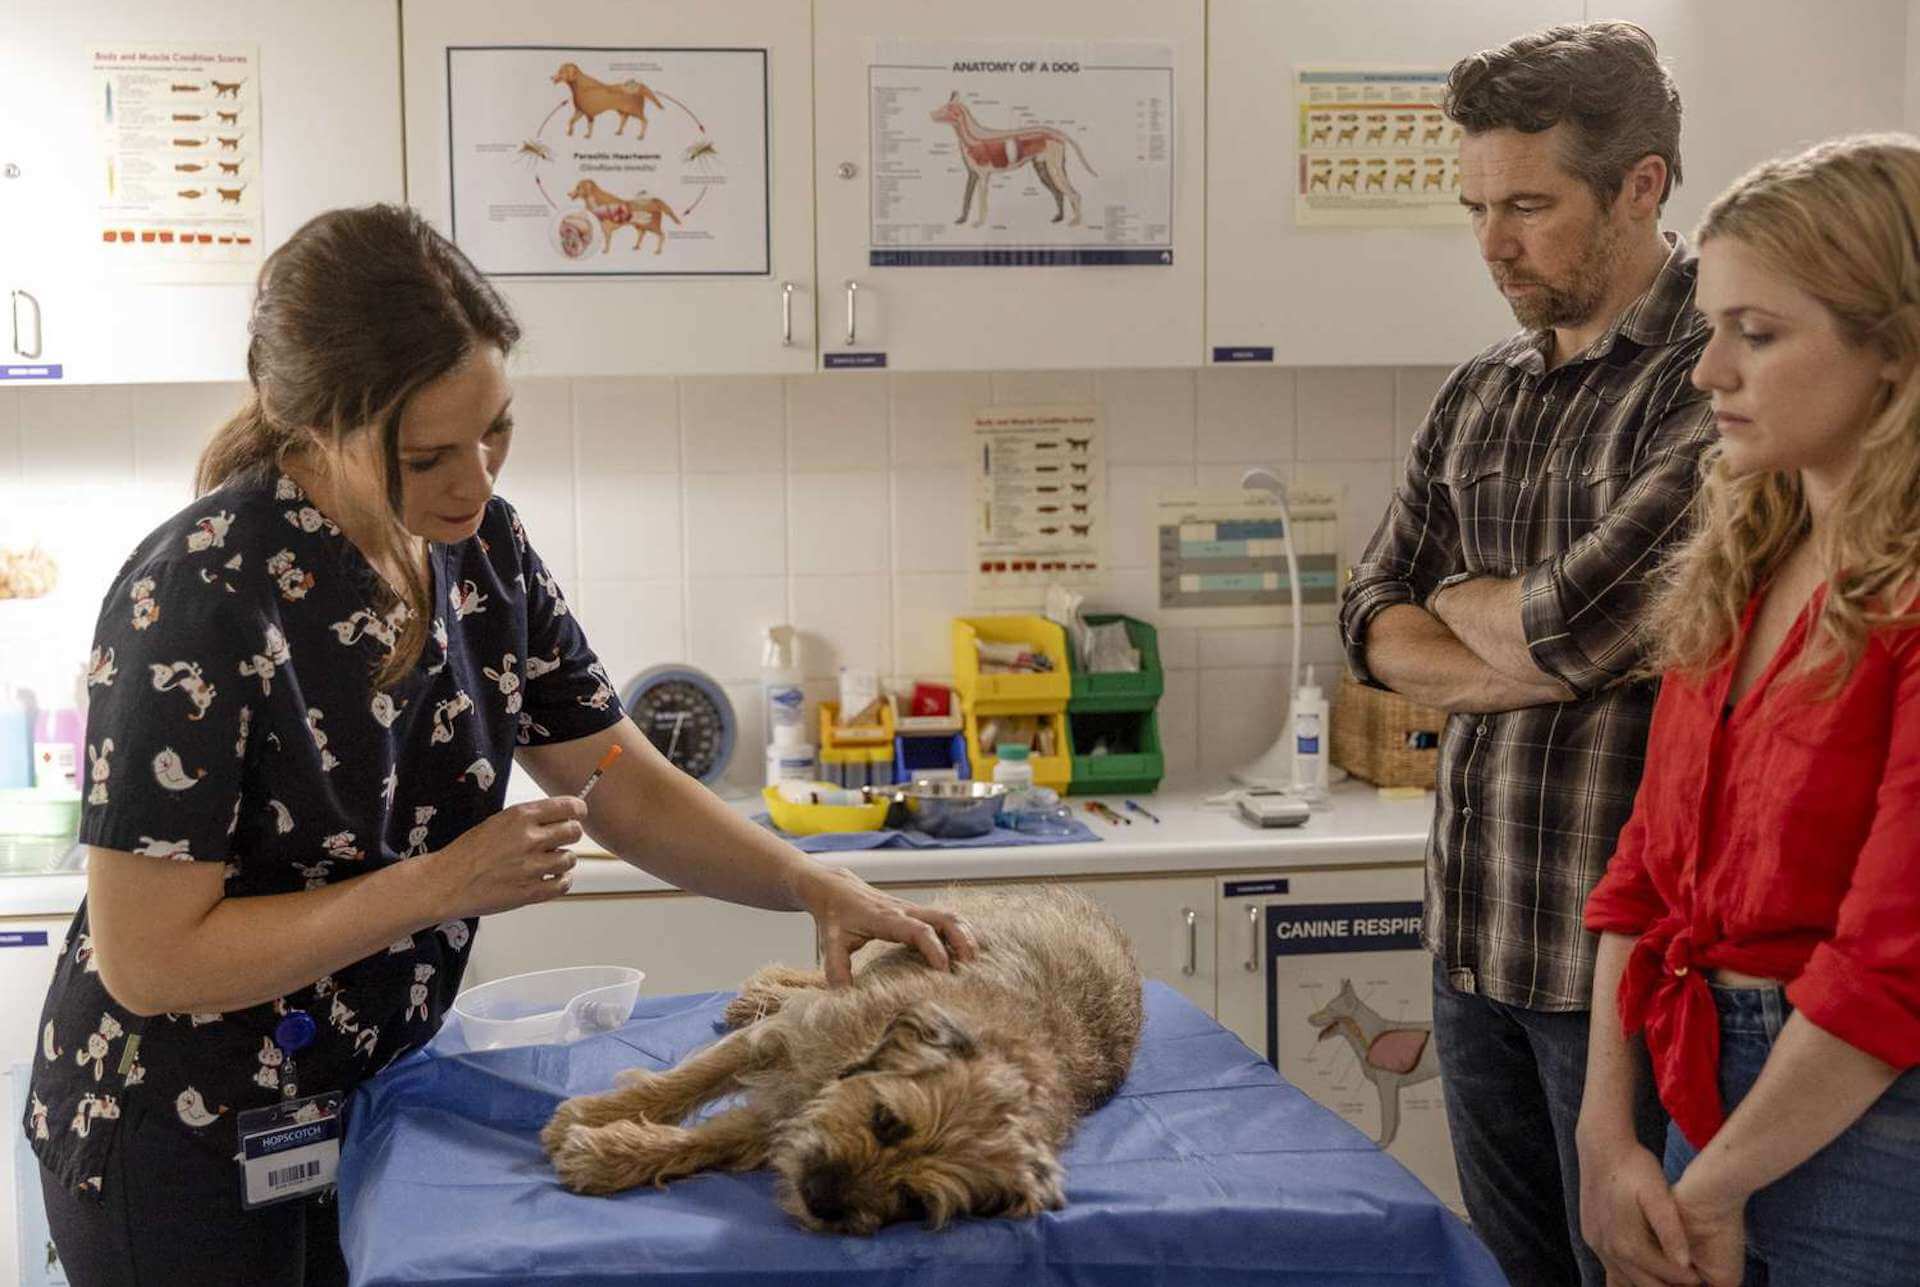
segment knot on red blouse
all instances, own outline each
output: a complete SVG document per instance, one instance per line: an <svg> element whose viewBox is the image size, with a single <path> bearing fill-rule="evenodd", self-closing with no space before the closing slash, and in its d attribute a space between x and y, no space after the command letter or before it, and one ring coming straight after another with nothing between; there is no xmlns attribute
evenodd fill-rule
<svg viewBox="0 0 1920 1287"><path fill-rule="evenodd" d="M1719 1036L1718 1014L1703 970L1712 945L1698 943L1688 918L1673 913L1650 927L1636 942L1621 979L1618 1002L1623 1031L1628 1037L1644 1032L1661 1101L1690 1143L1702 1148L1725 1120L1718 1084Z"/></svg>

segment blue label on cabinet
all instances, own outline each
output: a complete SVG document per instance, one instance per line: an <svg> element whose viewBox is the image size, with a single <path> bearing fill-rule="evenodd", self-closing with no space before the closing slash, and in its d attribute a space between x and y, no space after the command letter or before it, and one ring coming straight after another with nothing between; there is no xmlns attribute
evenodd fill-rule
<svg viewBox="0 0 1920 1287"><path fill-rule="evenodd" d="M887 367L887 355L883 352L857 352L839 353L829 352L824 355L824 365L826 369L874 369Z"/></svg>
<svg viewBox="0 0 1920 1287"><path fill-rule="evenodd" d="M58 380L63 378L63 364L0 364L0 380Z"/></svg>
<svg viewBox="0 0 1920 1287"><path fill-rule="evenodd" d="M43 947L48 945L48 934L44 931L0 931L0 948L21 947Z"/></svg>
<svg viewBox="0 0 1920 1287"><path fill-rule="evenodd" d="M1290 885L1288 879L1268 879L1262 880L1227 882L1224 888L1224 896L1229 899L1242 897L1286 894L1290 892Z"/></svg>
<svg viewBox="0 0 1920 1287"><path fill-rule="evenodd" d="M869 251L869 267L879 268L946 267L1091 267L1114 266L1167 266L1173 263L1172 249L1087 247L959 247L955 248L875 249Z"/></svg>
<svg viewBox="0 0 1920 1287"><path fill-rule="evenodd" d="M1274 956L1331 953L1418 950L1423 905L1418 901L1268 906L1265 911L1270 952Z"/></svg>
<svg viewBox="0 0 1920 1287"><path fill-rule="evenodd" d="M1215 346L1213 350L1213 359L1215 363L1273 362L1275 350L1270 346Z"/></svg>

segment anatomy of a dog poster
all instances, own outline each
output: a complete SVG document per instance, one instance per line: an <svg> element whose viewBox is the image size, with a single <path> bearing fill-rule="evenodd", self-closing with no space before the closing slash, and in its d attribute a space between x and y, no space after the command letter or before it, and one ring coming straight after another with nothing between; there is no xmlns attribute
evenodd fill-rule
<svg viewBox="0 0 1920 1287"><path fill-rule="evenodd" d="M1294 891L1265 902L1262 928L1268 979L1267 1057L1285 1079L1366 1133L1451 1204L1460 1205L1433 1038L1431 960L1420 945L1421 901L1371 898L1362 892L1373 873L1342 873L1322 879L1314 890L1293 879ZM1343 897L1328 887L1337 881L1353 892Z"/></svg>
<svg viewBox="0 0 1920 1287"><path fill-rule="evenodd" d="M102 265L108 275L154 282L251 282L262 257L260 67L257 47L251 45L118 43L101 41L87 46L99 160L95 170L100 185L94 205Z"/></svg>
<svg viewBox="0 0 1920 1287"><path fill-rule="evenodd" d="M767 52L763 49L669 49L515 46L447 48L452 237L486 274L498 276L630 277L639 276L764 275L769 271Z"/></svg>
<svg viewBox="0 0 1920 1287"><path fill-rule="evenodd" d="M878 42L870 69L870 265L877 267L958 266L1163 265L1173 262L1174 60L1170 47L1144 43L1057 43L1010 38L1002 41Z"/></svg>
<svg viewBox="0 0 1920 1287"><path fill-rule="evenodd" d="M1394 226L1460 226L1466 221L1459 200L1459 127L1447 119L1442 110L1447 72L1443 70L1382 69L1360 70L1296 69L1296 128L1295 216L1297 225Z"/></svg>
<svg viewBox="0 0 1920 1287"><path fill-rule="evenodd" d="M973 414L974 546L971 593L975 606L1009 608L1039 605L1051 583L1084 590L1104 585L1107 542L1106 465L1099 404L982 407Z"/></svg>

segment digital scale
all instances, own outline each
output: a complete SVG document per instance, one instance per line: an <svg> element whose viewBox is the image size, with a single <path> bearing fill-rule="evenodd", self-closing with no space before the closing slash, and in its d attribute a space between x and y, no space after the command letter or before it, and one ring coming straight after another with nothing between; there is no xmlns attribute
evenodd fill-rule
<svg viewBox="0 0 1920 1287"><path fill-rule="evenodd" d="M1236 803L1240 814L1254 825L1264 828L1290 827L1304 824L1311 817L1311 809L1307 801L1291 793L1273 789L1249 788L1239 793Z"/></svg>

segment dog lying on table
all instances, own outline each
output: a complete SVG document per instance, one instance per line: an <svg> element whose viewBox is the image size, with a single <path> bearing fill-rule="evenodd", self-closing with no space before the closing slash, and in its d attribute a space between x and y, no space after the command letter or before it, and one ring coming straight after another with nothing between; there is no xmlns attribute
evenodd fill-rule
<svg viewBox="0 0 1920 1287"><path fill-rule="evenodd" d="M1030 892L956 894L938 901L964 918L980 949L975 960L948 973L932 970L909 948L873 943L856 955L853 986L829 991L820 972L773 965L753 974L726 1012L730 1033L669 1070L623 1072L613 1091L564 1100L542 1133L542 1142L567 1188L599 1195L714 1170L775 1169L781 1206L809 1229L868 1235L889 1222L919 1219L935 1229L960 1216L1029 1216L1065 1205L1060 1152L1080 1117L1113 1096L1131 1066L1142 1023L1141 980L1124 935L1100 905L1069 889L1050 887ZM680 1126L701 1104L739 1092L743 1102L692 1126Z"/></svg>

